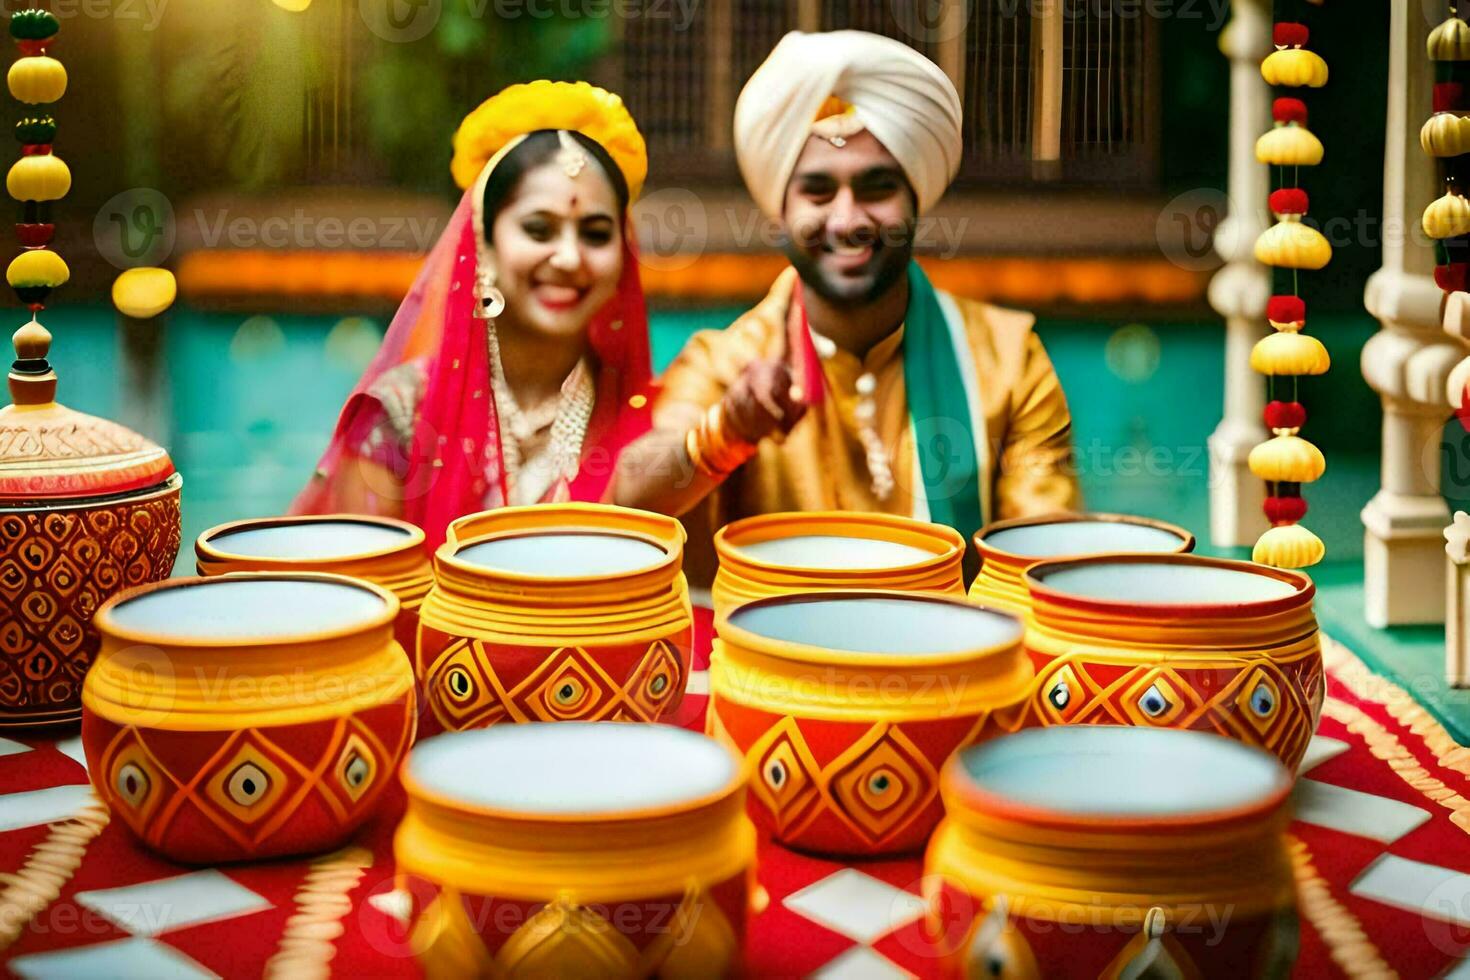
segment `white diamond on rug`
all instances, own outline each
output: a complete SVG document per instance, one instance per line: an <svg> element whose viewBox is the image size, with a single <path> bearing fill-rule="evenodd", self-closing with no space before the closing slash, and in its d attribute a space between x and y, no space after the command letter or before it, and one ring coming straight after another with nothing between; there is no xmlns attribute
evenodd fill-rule
<svg viewBox="0 0 1470 980"><path fill-rule="evenodd" d="M1431 918L1470 927L1470 875L1434 865L1385 854L1370 864L1350 886L1350 893Z"/></svg>
<svg viewBox="0 0 1470 980"><path fill-rule="evenodd" d="M273 907L266 899L218 871L213 869L123 887L78 893L75 897L78 904L95 911L137 936L155 936L173 930L258 912Z"/></svg>
<svg viewBox="0 0 1470 980"><path fill-rule="evenodd" d="M869 943L919 918L927 910L924 901L918 896L894 887L853 868L845 868L783 899L783 906L860 943Z"/></svg>
<svg viewBox="0 0 1470 980"><path fill-rule="evenodd" d="M1297 769L1297 776L1302 775L1348 750L1349 746L1347 742L1327 737L1313 735L1302 760Z"/></svg>
<svg viewBox="0 0 1470 980"><path fill-rule="evenodd" d="M84 783L52 787L31 791L0 795L0 832L48 824L69 819L94 799L90 784Z"/></svg>
<svg viewBox="0 0 1470 980"><path fill-rule="evenodd" d="M810 975L810 980L913 980L914 976L865 945L857 945L832 960L825 966Z"/></svg>
<svg viewBox="0 0 1470 980"><path fill-rule="evenodd" d="M19 957L7 963L10 970L25 980L72 980L83 977L105 977L114 980L218 980L218 974L212 973L178 950L155 940L135 937L121 940Z"/></svg>
<svg viewBox="0 0 1470 980"><path fill-rule="evenodd" d="M369 905L385 915L406 925L412 916L413 898L409 891L400 889L373 895L367 899Z"/></svg>
<svg viewBox="0 0 1470 980"><path fill-rule="evenodd" d="M1430 819L1429 811L1392 799L1309 779L1300 779L1293 794L1294 817L1299 821L1387 843L1395 841Z"/></svg>
<svg viewBox="0 0 1470 980"><path fill-rule="evenodd" d="M0 757L27 752L30 751L30 747L18 742L4 738L0 738Z"/></svg>
<svg viewBox="0 0 1470 980"><path fill-rule="evenodd" d="M55 743L56 749L62 754L72 759L80 765L84 771L88 768L84 750L80 736L69 738Z"/></svg>

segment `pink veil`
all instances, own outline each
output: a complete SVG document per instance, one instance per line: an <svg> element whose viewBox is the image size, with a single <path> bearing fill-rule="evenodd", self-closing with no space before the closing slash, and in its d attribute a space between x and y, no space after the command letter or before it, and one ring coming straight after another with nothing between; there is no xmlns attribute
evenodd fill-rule
<svg viewBox="0 0 1470 980"><path fill-rule="evenodd" d="M342 512L342 475L357 460L356 450L384 418L372 386L389 370L410 360L427 360L427 379L415 419L403 480L403 518L423 528L430 552L442 543L447 526L453 519L505 502L505 477L484 322L473 315L476 254L472 188L465 193L390 324L380 348L345 403L330 442L311 480L289 508L293 515ZM621 449L648 429L651 376L647 318L631 221L625 214L624 263L617 293L589 324L588 343L598 372L596 404L584 443L581 467L575 477L552 488L548 499L600 500L606 493Z"/></svg>

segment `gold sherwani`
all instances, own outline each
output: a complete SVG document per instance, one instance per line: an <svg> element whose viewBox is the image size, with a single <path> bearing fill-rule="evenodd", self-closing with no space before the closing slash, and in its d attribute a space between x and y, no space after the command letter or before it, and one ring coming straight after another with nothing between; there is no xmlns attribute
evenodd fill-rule
<svg viewBox="0 0 1470 980"><path fill-rule="evenodd" d="M902 325L860 359L841 349L822 361L828 396L808 411L783 442L764 440L753 458L731 475L713 496L709 518L715 528L733 519L776 511L842 509L912 515L915 511L914 484L920 484L905 390ZM987 445L980 475L987 505L984 521L1073 509L1080 503L1070 443L1070 417L1059 381L1033 326L1033 315L952 297L960 313L973 362ZM666 371L653 419L658 428L689 429L725 392L753 359L783 357L790 302L796 275L790 268L780 275L766 298L727 329L697 333ZM868 371L876 377L877 430L892 462L896 488L886 501L875 498L854 415L857 377ZM943 430L920 433L920 439L947 438Z"/></svg>

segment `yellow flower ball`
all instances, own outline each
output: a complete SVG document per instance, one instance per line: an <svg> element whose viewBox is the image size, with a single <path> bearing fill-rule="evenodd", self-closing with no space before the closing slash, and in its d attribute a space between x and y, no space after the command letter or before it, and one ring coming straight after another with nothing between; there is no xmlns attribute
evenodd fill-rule
<svg viewBox="0 0 1470 980"><path fill-rule="evenodd" d="M71 188L72 178L68 166L58 156L48 154L22 157L13 164L7 175L7 191L13 199L20 201L54 201L65 197Z"/></svg>
<svg viewBox="0 0 1470 980"><path fill-rule="evenodd" d="M1309 130L1299 125L1291 124L1273 128L1260 136L1255 145L1255 152L1258 162L1274 166L1314 166L1321 163L1324 155L1323 143Z"/></svg>
<svg viewBox="0 0 1470 980"><path fill-rule="evenodd" d="M1427 43L1428 58L1433 61L1461 61L1470 60L1470 24L1457 17L1451 17L1437 26L1431 31Z"/></svg>
<svg viewBox="0 0 1470 980"><path fill-rule="evenodd" d="M1332 252L1330 245L1320 232L1298 220L1281 220L1261 234L1254 245L1254 256L1260 263L1279 268L1318 270L1329 264Z"/></svg>
<svg viewBox="0 0 1470 980"><path fill-rule="evenodd" d="M1262 63L1261 70L1264 80L1271 86L1320 88L1328 82L1328 66L1320 56L1310 50L1290 48L1271 52Z"/></svg>
<svg viewBox="0 0 1470 980"><path fill-rule="evenodd" d="M69 269L59 255L47 249L35 249L23 252L12 260L7 268L7 283L14 288L41 287L56 288L69 280Z"/></svg>
<svg viewBox="0 0 1470 980"><path fill-rule="evenodd" d="M1457 194L1448 193L1433 201L1425 210L1422 217L1422 228L1431 239L1444 239L1470 234L1470 200Z"/></svg>
<svg viewBox="0 0 1470 980"><path fill-rule="evenodd" d="M8 72L7 81L9 90L13 97L22 102L33 105L54 103L63 96L67 87L67 73L62 63L47 55L23 57L14 62Z"/></svg>
<svg viewBox="0 0 1470 980"><path fill-rule="evenodd" d="M1325 545L1314 533L1299 524L1275 526L1269 529L1259 538L1253 549L1252 560L1258 564L1287 569L1299 569L1318 564L1325 555Z"/></svg>
<svg viewBox="0 0 1470 980"><path fill-rule="evenodd" d="M619 96L585 82L554 82L545 79L507 87L467 115L454 135L451 172L460 189L468 189L495 154L516 138L541 129L560 129L579 132L601 145L623 173L632 198L637 198L646 177L648 165L646 144Z"/></svg>
<svg viewBox="0 0 1470 980"><path fill-rule="evenodd" d="M1425 153L1435 158L1445 158L1457 156L1470 152L1470 117L1463 116L1450 112L1439 112L1432 115L1420 130L1421 146Z"/></svg>
<svg viewBox="0 0 1470 980"><path fill-rule="evenodd" d="M1254 447L1248 455L1249 471L1259 479L1274 482L1308 483L1319 479L1325 471L1325 457L1315 445L1297 436L1289 435L1278 435Z"/></svg>
<svg viewBox="0 0 1470 980"><path fill-rule="evenodd" d="M1330 369L1330 357L1326 349L1317 338L1288 330L1284 330L1263 338L1256 343L1251 351L1250 366L1255 372L1269 376L1286 376L1321 375Z"/></svg>
<svg viewBox="0 0 1470 980"><path fill-rule="evenodd" d="M151 267L141 267L124 271L115 279L111 291L113 305L124 315L139 319L145 319L157 316L166 311L176 299L177 287L174 275L167 269Z"/></svg>

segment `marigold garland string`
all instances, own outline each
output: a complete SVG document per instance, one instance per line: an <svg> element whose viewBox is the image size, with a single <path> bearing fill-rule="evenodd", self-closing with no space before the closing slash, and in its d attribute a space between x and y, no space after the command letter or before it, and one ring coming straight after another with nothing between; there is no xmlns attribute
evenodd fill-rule
<svg viewBox="0 0 1470 980"><path fill-rule="evenodd" d="M1273 332L1255 345L1250 356L1252 369L1266 376L1268 400L1263 419L1273 437L1252 449L1247 462L1253 474L1266 482L1265 514L1272 526L1256 541L1252 557L1257 563L1284 568L1301 568L1317 564L1326 552L1321 539L1299 523L1308 511L1300 486L1322 477L1326 462L1319 448L1297 435L1308 419L1297 390L1300 376L1325 374L1331 363L1323 343L1304 332L1307 309L1301 290L1300 272L1320 270L1331 260L1331 248L1325 237L1305 220L1309 205L1308 193L1300 186L1301 168L1319 165L1325 153L1321 141L1309 130L1307 104L1300 98L1282 95L1272 102L1273 128L1257 139L1256 159L1270 167L1273 189L1268 202L1276 222L1258 237L1254 247L1255 259L1273 268L1273 294L1267 305L1267 318ZM1309 16L1320 0L1276 0L1274 6L1273 49L1260 66L1265 82L1280 89L1317 89L1328 83L1327 63L1310 48Z"/></svg>
<svg viewBox="0 0 1470 980"><path fill-rule="evenodd" d="M1447 5L1448 18L1433 29L1427 41L1427 53L1435 72L1431 114L1419 133L1423 151L1437 162L1438 183L1443 194L1426 207L1421 224L1427 236L1434 240L1436 265L1434 276L1436 284L1447 293L1470 291L1470 204L1465 195L1470 172L1470 106L1465 84L1470 78L1470 26L1461 16L1461 0L1452 0ZM1470 429L1470 390L1461 393L1456 414L1465 426Z"/></svg>
<svg viewBox="0 0 1470 980"><path fill-rule="evenodd" d="M8 171L6 182L8 194L22 205L15 231L22 250L7 266L7 280L21 303L35 314L42 310L51 291L66 282L70 275L66 263L51 248L55 230L51 212L53 203L65 197L71 186L71 173L65 162L52 151L58 125L46 107L62 98L67 88L67 74L63 64L48 53L59 30L59 21L49 10L28 8L15 11L9 19L9 32L21 54L8 70L7 85L12 96L30 108L15 126L14 133L21 146L21 156Z"/></svg>

